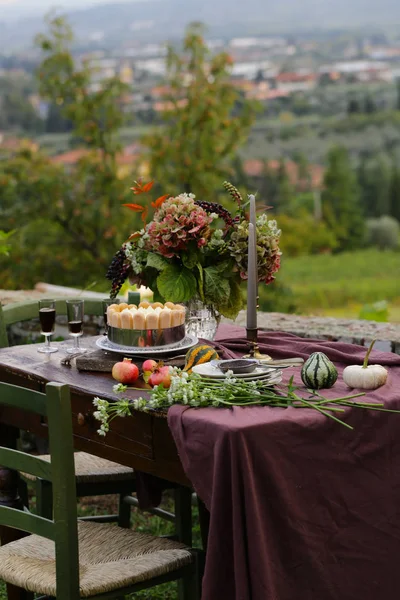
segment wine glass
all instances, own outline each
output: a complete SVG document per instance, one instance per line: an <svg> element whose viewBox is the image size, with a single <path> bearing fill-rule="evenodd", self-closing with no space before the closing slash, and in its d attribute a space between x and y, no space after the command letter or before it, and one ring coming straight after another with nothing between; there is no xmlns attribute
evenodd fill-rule
<svg viewBox="0 0 400 600"><path fill-rule="evenodd" d="M41 327L41 333L45 338L45 345L37 348L37 351L43 353L53 353L58 351L58 347L51 346L50 342L50 338L54 331L55 323L56 311L56 307L55 300L51 299L44 299L39 301L39 316Z"/></svg>
<svg viewBox="0 0 400 600"><path fill-rule="evenodd" d="M104 328L105 330L103 335L107 335L108 330L107 311L108 307L113 304L119 304L120 300L116 299L107 298L102 300L102 304L104 317Z"/></svg>
<svg viewBox="0 0 400 600"><path fill-rule="evenodd" d="M69 333L74 340L74 346L70 348L67 348L67 352L71 354L86 352L86 348L80 347L79 340L83 333L84 302L83 298L76 300L66 300L67 310L67 314Z"/></svg>

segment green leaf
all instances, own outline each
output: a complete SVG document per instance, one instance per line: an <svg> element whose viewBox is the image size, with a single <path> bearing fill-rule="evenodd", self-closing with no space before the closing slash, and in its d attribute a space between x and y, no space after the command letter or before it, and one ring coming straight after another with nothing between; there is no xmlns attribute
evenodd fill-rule
<svg viewBox="0 0 400 600"><path fill-rule="evenodd" d="M236 274L233 269L234 267L235 261L231 260L225 260L221 262L214 264L213 267L214 268L220 273L224 273L226 277L230 277L235 275Z"/></svg>
<svg viewBox="0 0 400 600"><path fill-rule="evenodd" d="M227 302L222 305L218 307L219 312L224 316L231 319L235 319L243 306L243 300L240 283L234 279L229 280L230 289L230 293Z"/></svg>
<svg viewBox="0 0 400 600"><path fill-rule="evenodd" d="M220 304L224 304L228 301L230 293L230 288L229 281L225 278L224 278L215 266L204 268L204 283L205 301L213 304L218 308Z"/></svg>
<svg viewBox="0 0 400 600"><path fill-rule="evenodd" d="M157 285L159 293L163 296L164 299L173 302L184 302L188 301L196 295L197 291L197 280L191 271L185 267L179 266L180 265L169 264L157 278Z"/></svg>
<svg viewBox="0 0 400 600"><path fill-rule="evenodd" d="M190 244L188 248L184 254L182 256L182 261L184 265L185 266L189 269L193 269L200 261L200 253L196 245L197 244Z"/></svg>
<svg viewBox="0 0 400 600"><path fill-rule="evenodd" d="M157 269L158 271L162 271L168 266L171 264L169 260L159 254L153 253L149 253L147 257L146 267L151 267Z"/></svg>

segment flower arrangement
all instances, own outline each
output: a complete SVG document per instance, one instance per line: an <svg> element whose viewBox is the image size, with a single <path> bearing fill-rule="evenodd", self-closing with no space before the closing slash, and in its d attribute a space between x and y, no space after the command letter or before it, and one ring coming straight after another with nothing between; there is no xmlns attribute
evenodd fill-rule
<svg viewBox="0 0 400 600"><path fill-rule="evenodd" d="M112 281L111 298L116 296L125 280L129 278L130 282L150 287L159 301L187 302L195 298L212 305L221 314L229 318L235 318L242 307L241 282L247 279L248 241L249 224L246 213L246 206L240 193L233 185L225 181L224 187L236 203L236 209L233 214L220 204L197 200L193 194L182 193L175 197L164 195L149 204L155 209L152 219L146 223L149 205L127 204L128 208L142 214L143 228L131 235L114 257L106 275ZM258 281L269 284L280 267L279 230L276 221L268 218L265 211L256 218L257 242ZM135 195L150 192L154 182L143 184L139 180L132 189Z"/></svg>

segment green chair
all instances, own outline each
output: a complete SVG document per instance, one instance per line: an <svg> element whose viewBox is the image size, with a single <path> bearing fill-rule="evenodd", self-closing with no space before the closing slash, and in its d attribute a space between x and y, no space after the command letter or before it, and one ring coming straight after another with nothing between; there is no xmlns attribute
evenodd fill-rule
<svg viewBox="0 0 400 600"><path fill-rule="evenodd" d="M74 456L75 462L76 486L77 497L108 495L119 495L119 501L118 514L94 516L83 518L91 521L104 522L117 521L120 527L130 528L131 506L138 507L138 499L131 494L136 491L136 483L134 471L128 467L82 452L76 452ZM192 497L190 489L179 487L173 488L175 513L159 508L152 508L148 512L170 522L175 524L175 538L190 546L192 542L192 516L191 505ZM7 326L17 323L38 318L38 301L29 301L27 302L0 306L0 348L9 346ZM24 473L20 488L20 494L24 502L28 507L28 496L25 481L29 481L35 485L38 513L47 518L52 518L52 496L50 483L42 478ZM103 316L102 300L95 298L85 298L85 314L93 316ZM66 298L56 300L56 315L66 315ZM49 461L50 455L42 455L42 459Z"/></svg>
<svg viewBox="0 0 400 600"><path fill-rule="evenodd" d="M77 600L81 598L107 599L116 598L172 580L180 580L187 600L200 600L200 573L201 554L179 542L139 533L109 524L78 521L74 465L72 422L69 387L58 383L47 383L45 394L9 384L0 383L0 405L8 405L36 413L48 419L51 462L14 449L0 447L0 464L11 469L29 473L52 484L54 515L52 519L0 505L0 525L20 530L32 534L0 547L0 579L18 588L60 600Z"/></svg>

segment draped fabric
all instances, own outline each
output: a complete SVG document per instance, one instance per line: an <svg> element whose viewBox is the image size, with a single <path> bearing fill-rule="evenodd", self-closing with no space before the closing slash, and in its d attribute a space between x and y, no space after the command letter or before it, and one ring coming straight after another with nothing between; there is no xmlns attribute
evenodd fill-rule
<svg viewBox="0 0 400 600"><path fill-rule="evenodd" d="M176 405L169 409L168 420L186 474L211 513L211 517L203 591L203 600L397 600L400 594L400 570L397 565L400 554L400 415L361 409L349 409L339 417L354 427L352 431L311 409L257 407L211 408L194 409ZM326 396L336 397L348 395L350 391L340 378L343 368L349 364L362 364L367 348L349 344L300 338L291 334L262 332L260 336L260 349L274 358L307 357L313 352L322 351L337 365L339 378L333 389L322 392ZM387 408L400 409L400 355L372 351L370 363L385 365L390 370L387 385L362 397L362 401L382 401ZM223 325L214 344L222 358L240 356L247 351L244 328ZM284 383L294 374L295 383L301 385L299 367L283 370Z"/></svg>

